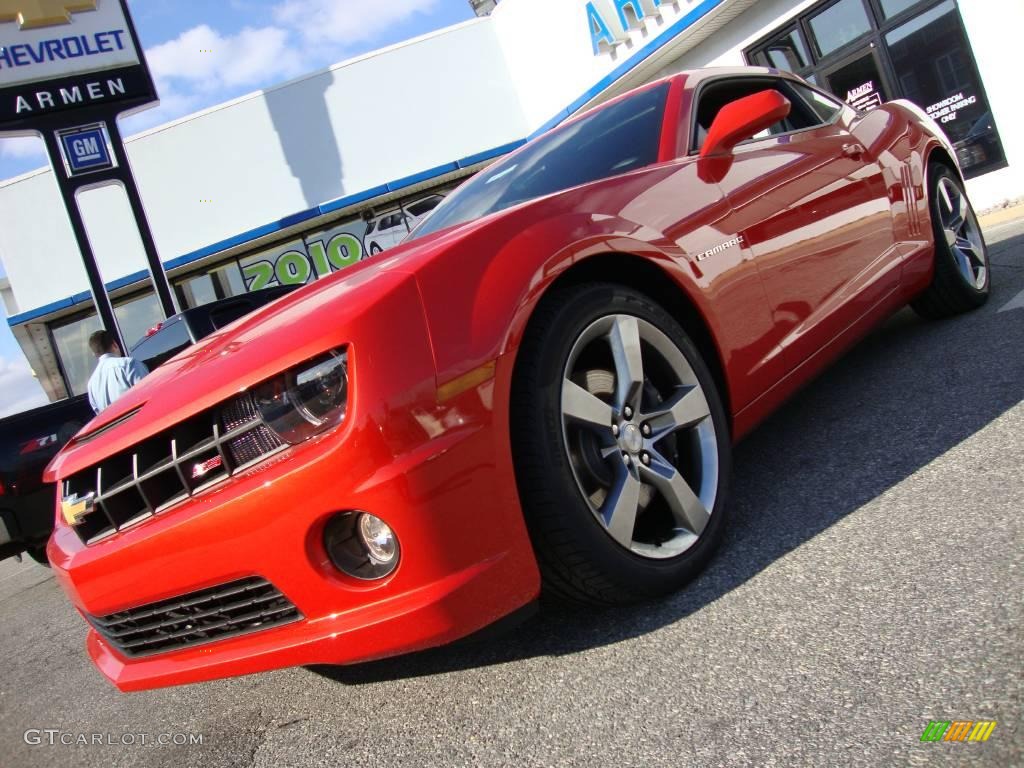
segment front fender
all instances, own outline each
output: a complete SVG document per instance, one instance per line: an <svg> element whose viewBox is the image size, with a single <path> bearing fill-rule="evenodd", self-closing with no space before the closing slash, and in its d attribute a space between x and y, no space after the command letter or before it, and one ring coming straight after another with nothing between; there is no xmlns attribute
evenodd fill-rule
<svg viewBox="0 0 1024 768"><path fill-rule="evenodd" d="M569 269L592 257L610 253L620 253L648 259L670 274L681 273L679 249L662 234L616 216L573 212L525 222L513 216L474 231L444 255L417 272L435 356L439 386L516 350L535 306L551 285ZM502 243L495 251L494 243Z"/></svg>

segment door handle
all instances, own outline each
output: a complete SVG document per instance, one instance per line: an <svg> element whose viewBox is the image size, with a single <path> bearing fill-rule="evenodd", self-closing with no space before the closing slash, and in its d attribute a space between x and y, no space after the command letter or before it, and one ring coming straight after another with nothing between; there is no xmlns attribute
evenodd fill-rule
<svg viewBox="0 0 1024 768"><path fill-rule="evenodd" d="M865 153L865 149L860 143L853 143L849 144L843 144L842 151L843 156L851 158L858 159Z"/></svg>

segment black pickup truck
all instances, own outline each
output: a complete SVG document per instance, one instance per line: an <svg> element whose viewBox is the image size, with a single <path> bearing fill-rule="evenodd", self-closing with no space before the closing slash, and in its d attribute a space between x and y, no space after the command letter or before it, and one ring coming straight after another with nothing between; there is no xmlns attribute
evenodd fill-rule
<svg viewBox="0 0 1024 768"><path fill-rule="evenodd" d="M162 322L131 348L129 355L144 364L151 371L187 347L250 312L296 289L299 286L274 286L257 291L214 301L182 312Z"/></svg>
<svg viewBox="0 0 1024 768"><path fill-rule="evenodd" d="M0 420L0 559L26 553L38 562L46 564L45 546L53 527L55 511L55 488L42 481L43 470L56 453L94 416L85 394L23 412ZM129 354L152 370L197 341L259 307L294 290L295 286L279 286L216 301L184 311L162 322L133 347Z"/></svg>
<svg viewBox="0 0 1024 768"><path fill-rule="evenodd" d="M59 449L94 416L86 396L82 395L20 413L0 420L0 559L26 552L38 562L46 564L45 546L53 526L55 510L54 487L42 481L43 470Z"/></svg>

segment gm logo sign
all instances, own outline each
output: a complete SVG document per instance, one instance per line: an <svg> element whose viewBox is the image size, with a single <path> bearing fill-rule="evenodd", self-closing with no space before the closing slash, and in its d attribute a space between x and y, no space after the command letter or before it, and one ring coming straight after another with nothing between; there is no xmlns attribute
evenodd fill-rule
<svg viewBox="0 0 1024 768"><path fill-rule="evenodd" d="M59 140L67 172L70 177L112 168L116 165L109 151L105 123L99 122L56 132Z"/></svg>

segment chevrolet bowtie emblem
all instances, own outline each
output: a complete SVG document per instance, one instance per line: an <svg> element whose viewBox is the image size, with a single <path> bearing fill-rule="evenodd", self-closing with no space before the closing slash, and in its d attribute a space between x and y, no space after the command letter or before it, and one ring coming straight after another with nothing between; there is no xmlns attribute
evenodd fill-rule
<svg viewBox="0 0 1024 768"><path fill-rule="evenodd" d="M96 10L97 0L0 0L0 22L17 21L22 30L70 23L72 12Z"/></svg>
<svg viewBox="0 0 1024 768"><path fill-rule="evenodd" d="M64 518L67 523L72 526L77 525L86 516L92 511L94 504L94 494L90 493L80 499L77 493L62 500L61 505L61 511Z"/></svg>

